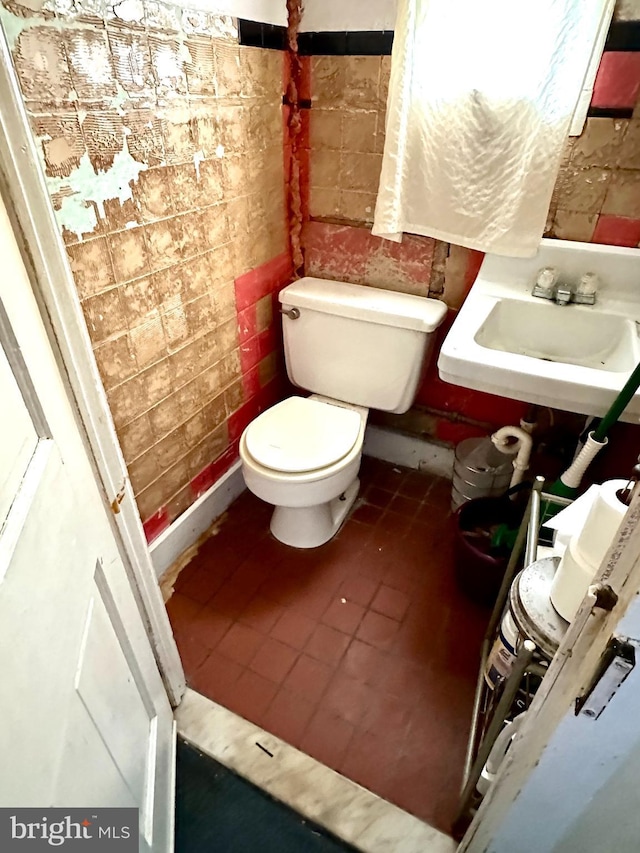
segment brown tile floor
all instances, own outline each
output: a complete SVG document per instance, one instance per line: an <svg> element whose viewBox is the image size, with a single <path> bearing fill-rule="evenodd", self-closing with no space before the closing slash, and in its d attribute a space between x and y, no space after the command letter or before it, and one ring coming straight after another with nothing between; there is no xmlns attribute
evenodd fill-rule
<svg viewBox="0 0 640 853"><path fill-rule="evenodd" d="M220 530L181 573L168 607L190 686L264 728L383 797L445 831L449 830L459 790L481 640L488 614L461 595L453 576L453 527L449 512L450 488L449 482L365 457L361 473L362 488L359 502L337 537L320 548L307 551L288 548L272 538L267 527L272 509L246 491L232 506Z"/></svg>

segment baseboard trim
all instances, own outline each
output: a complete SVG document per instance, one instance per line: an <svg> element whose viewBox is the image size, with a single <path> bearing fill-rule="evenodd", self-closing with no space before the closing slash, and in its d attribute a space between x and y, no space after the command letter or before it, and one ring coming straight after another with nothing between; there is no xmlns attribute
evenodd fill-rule
<svg viewBox="0 0 640 853"><path fill-rule="evenodd" d="M177 561L184 552L195 544L200 537L212 524L246 488L241 471L241 461L238 459L227 472L164 531L154 540L150 547L151 559L158 579Z"/></svg>
<svg viewBox="0 0 640 853"><path fill-rule="evenodd" d="M413 468L450 479L452 475L454 459L454 449L449 447L385 428L373 425L369 425L366 430L363 450L364 454L405 467Z"/></svg>

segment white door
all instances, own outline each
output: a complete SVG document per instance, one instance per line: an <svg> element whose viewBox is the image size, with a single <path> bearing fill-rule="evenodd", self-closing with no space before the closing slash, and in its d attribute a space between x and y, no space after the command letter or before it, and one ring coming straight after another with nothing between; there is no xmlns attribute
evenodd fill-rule
<svg viewBox="0 0 640 853"><path fill-rule="evenodd" d="M47 335L4 205L0 203L0 432L0 806L69 807L129 806L139 808L140 850L167 851L173 848L173 798L175 732L172 712L118 548L107 509Z"/></svg>

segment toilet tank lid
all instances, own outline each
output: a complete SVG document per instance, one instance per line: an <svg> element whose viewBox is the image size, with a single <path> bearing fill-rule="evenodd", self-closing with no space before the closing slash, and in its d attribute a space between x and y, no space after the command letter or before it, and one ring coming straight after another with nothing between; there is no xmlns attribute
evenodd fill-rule
<svg viewBox="0 0 640 853"><path fill-rule="evenodd" d="M447 311L446 305L439 300L368 286L309 277L304 277L284 288L279 295L280 302L293 307L304 308L354 319L429 333L435 330L441 323Z"/></svg>

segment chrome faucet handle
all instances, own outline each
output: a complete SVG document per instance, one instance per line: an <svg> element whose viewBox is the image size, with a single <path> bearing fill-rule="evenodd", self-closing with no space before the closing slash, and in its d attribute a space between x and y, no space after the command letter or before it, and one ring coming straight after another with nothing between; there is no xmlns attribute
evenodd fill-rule
<svg viewBox="0 0 640 853"><path fill-rule="evenodd" d="M532 296L550 300L554 299L554 289L538 283L535 283L532 290Z"/></svg>
<svg viewBox="0 0 640 853"><path fill-rule="evenodd" d="M539 270L532 291L532 296L551 300L554 298L555 286L558 278L558 274L556 269L552 267L546 267Z"/></svg>
<svg viewBox="0 0 640 853"><path fill-rule="evenodd" d="M596 273L589 272L582 275L575 292L574 297L575 302L583 304L595 304L599 279Z"/></svg>
<svg viewBox="0 0 640 853"><path fill-rule="evenodd" d="M559 305L566 305L570 303L572 299L573 295L573 291L570 285L563 284L559 284L556 289L555 296L555 302Z"/></svg>

